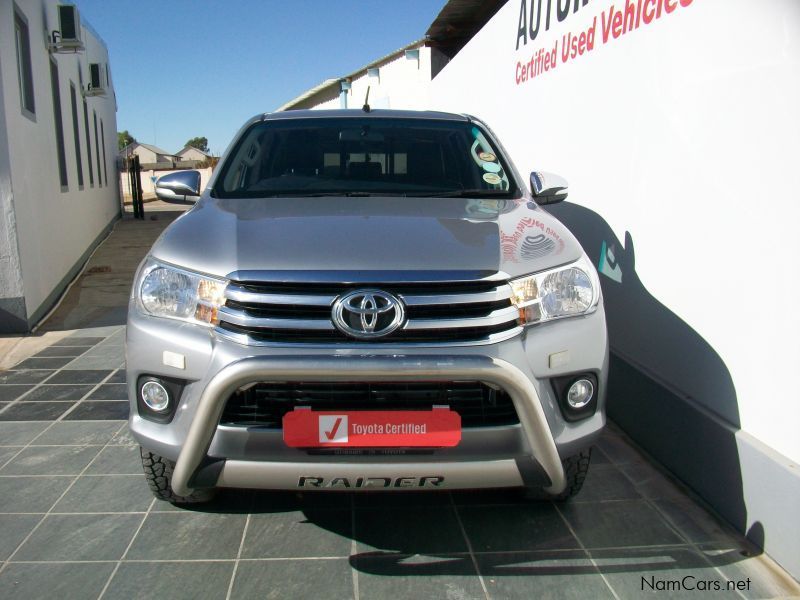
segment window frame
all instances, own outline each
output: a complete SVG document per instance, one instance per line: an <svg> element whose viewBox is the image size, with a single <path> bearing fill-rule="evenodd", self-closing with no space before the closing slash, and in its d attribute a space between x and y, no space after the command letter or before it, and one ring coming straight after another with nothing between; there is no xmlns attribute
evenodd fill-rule
<svg viewBox="0 0 800 600"><path fill-rule="evenodd" d="M27 17L23 11L14 2L13 6L14 20L14 44L17 61L17 72L21 114L36 123L36 106L30 38L30 29Z"/></svg>

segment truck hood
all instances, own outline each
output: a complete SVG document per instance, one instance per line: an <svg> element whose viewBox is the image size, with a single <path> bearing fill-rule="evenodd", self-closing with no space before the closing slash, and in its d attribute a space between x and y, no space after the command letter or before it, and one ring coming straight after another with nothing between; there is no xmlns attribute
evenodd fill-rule
<svg viewBox="0 0 800 600"><path fill-rule="evenodd" d="M577 260L582 254L582 247L562 223L527 199L489 200L456 198L338 197L241 199L216 199L206 196L193 208L165 230L150 252L154 258L195 271L233 279L294 280L368 281L509 278L536 272Z"/></svg>

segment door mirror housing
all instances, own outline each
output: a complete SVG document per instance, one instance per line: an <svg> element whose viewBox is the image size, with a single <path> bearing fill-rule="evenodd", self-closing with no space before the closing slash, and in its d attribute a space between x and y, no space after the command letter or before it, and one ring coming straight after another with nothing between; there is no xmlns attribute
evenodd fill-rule
<svg viewBox="0 0 800 600"><path fill-rule="evenodd" d="M187 170L167 174L161 177L156 181L155 188L156 196L160 199L167 201L174 200L192 200L196 201L200 195L201 177L199 172L195 170Z"/></svg>
<svg viewBox="0 0 800 600"><path fill-rule="evenodd" d="M552 204L565 200L568 195L568 183L563 177L550 173L537 171L533 171L530 176L531 192L536 202L541 205Z"/></svg>

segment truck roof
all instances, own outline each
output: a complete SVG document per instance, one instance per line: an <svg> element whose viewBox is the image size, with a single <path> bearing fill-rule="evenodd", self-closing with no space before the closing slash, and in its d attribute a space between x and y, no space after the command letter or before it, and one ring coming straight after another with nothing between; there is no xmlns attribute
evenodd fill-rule
<svg viewBox="0 0 800 600"><path fill-rule="evenodd" d="M434 111L374 109L367 112L360 108L356 109L316 110L308 110L310 109L285 111L263 114L263 120L301 119L315 118L400 118L445 120L466 122L471 121L466 115Z"/></svg>

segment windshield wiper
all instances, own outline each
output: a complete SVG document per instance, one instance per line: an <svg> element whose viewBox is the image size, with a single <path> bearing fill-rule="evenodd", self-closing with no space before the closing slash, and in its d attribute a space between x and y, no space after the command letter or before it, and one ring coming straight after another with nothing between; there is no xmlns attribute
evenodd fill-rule
<svg viewBox="0 0 800 600"><path fill-rule="evenodd" d="M340 196L351 197L369 197L375 195L379 195L370 192L360 191L332 191L328 192L319 192L304 194L305 196L310 197Z"/></svg>
<svg viewBox="0 0 800 600"><path fill-rule="evenodd" d="M465 189L461 190L441 191L434 191L404 194L405 196L412 197L454 197L477 198L495 198L499 197L512 198L512 192L508 190L486 189Z"/></svg>

